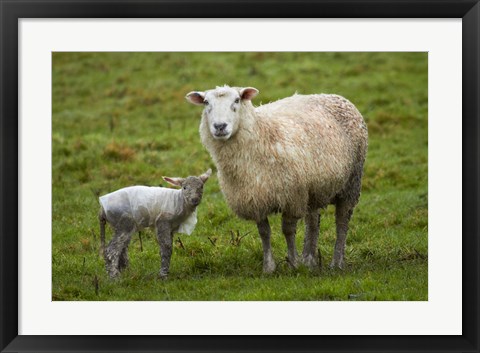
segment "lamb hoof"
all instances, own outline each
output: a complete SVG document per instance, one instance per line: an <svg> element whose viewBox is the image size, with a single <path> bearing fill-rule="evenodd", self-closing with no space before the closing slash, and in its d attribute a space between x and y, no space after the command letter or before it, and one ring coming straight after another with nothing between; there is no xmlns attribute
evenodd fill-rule
<svg viewBox="0 0 480 353"><path fill-rule="evenodd" d="M117 270L113 271L107 271L108 274L110 278L111 279L113 280L118 278L120 274L121 273Z"/></svg>

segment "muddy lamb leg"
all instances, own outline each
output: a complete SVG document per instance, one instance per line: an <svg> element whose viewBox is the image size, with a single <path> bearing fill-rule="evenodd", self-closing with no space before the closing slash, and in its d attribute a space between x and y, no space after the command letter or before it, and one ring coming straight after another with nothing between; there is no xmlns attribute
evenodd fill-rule
<svg viewBox="0 0 480 353"><path fill-rule="evenodd" d="M122 251L120 255L119 263L118 267L120 271L122 271L128 267L129 263L128 252L128 248L130 241L131 237L129 237L129 239L126 245Z"/></svg>
<svg viewBox="0 0 480 353"><path fill-rule="evenodd" d="M132 234L135 229L135 224L132 218L127 215L125 215L120 218L119 222L114 225L114 235L112 239L105 250L104 256L105 258L106 269L110 277L114 278L120 274L121 267L125 265L125 259L121 260L122 254L129 245Z"/></svg>
<svg viewBox="0 0 480 353"><path fill-rule="evenodd" d="M159 276L162 280L168 278L171 257L172 253L173 239L173 232L170 223L165 221L157 221L157 239L160 246L161 266Z"/></svg>

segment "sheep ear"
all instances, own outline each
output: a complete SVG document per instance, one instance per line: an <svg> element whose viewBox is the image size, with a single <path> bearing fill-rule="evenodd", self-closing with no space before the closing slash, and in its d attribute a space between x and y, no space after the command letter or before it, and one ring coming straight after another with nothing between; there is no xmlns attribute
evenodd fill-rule
<svg viewBox="0 0 480 353"><path fill-rule="evenodd" d="M244 100L250 100L254 98L259 92L256 88L250 87L245 87L247 88L242 88L240 91L240 95L243 101Z"/></svg>
<svg viewBox="0 0 480 353"><path fill-rule="evenodd" d="M183 178L178 178L162 177L164 181L168 182L170 184L176 186L181 186L185 179Z"/></svg>
<svg viewBox="0 0 480 353"><path fill-rule="evenodd" d="M203 105L205 96L205 92L193 91L189 93L188 93L185 98L191 103L197 105Z"/></svg>
<svg viewBox="0 0 480 353"><path fill-rule="evenodd" d="M211 175L212 171L210 168L209 170L208 170L203 174L198 177L203 181L201 182L205 183Z"/></svg>

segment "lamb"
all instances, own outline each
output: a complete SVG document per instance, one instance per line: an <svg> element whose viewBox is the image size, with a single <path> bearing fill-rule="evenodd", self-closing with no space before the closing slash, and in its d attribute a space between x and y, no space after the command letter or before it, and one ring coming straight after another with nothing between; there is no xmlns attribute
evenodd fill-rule
<svg viewBox="0 0 480 353"><path fill-rule="evenodd" d="M168 275L172 250L173 235L175 232L191 234L197 221L196 210L202 199L203 187L212 172L210 168L208 171L198 177L192 176L185 178L177 178L163 177L164 180L173 185L181 187L181 189L172 189L160 187L134 186L124 188L100 197L99 200L101 205L99 215L101 242L101 246L108 274L112 278L117 277L128 265L128 248L132 234L145 228L156 228L157 237L161 252L161 261L160 278L166 279ZM107 221L114 230L114 235L107 248L105 248L105 225Z"/></svg>
<svg viewBox="0 0 480 353"><path fill-rule="evenodd" d="M203 92L194 91L187 94L185 99L194 104L204 106L199 130L202 143L209 152L217 167L220 186L229 206L239 217L256 222L263 246L263 272L272 273L276 268L270 245L271 230L267 216L273 213L282 213L282 229L288 248L288 262L293 268L302 262L309 268L318 267L317 246L320 223L319 210L332 203L336 209L336 229L337 235L331 267L345 268L344 252L349 221L360 196L362 173L368 145L368 131L362 115L350 101L338 95L323 94L303 95L299 94L257 107L252 106L251 100L260 92L251 86L245 88L224 86ZM306 227L302 258L298 257L295 242L297 221L304 217Z"/></svg>

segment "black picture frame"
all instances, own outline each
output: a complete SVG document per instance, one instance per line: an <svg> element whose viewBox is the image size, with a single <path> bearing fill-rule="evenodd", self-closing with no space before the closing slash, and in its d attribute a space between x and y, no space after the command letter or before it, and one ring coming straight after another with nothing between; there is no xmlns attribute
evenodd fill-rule
<svg viewBox="0 0 480 353"><path fill-rule="evenodd" d="M274 352L370 352L479 352L479 276L478 189L479 115L480 6L477 0L332 0L233 0L160 0L138 1L38 0L26 1L0 0L1 37L0 153L1 157L0 170L0 253L0 348L2 352L197 352ZM462 76L463 100L462 129L463 133L462 148L463 207L462 262L463 269L462 320L463 334L459 336L251 336L247 338L239 336L18 336L18 140L18 19L23 18L133 18L235 18L240 17L275 18L462 18Z"/></svg>

